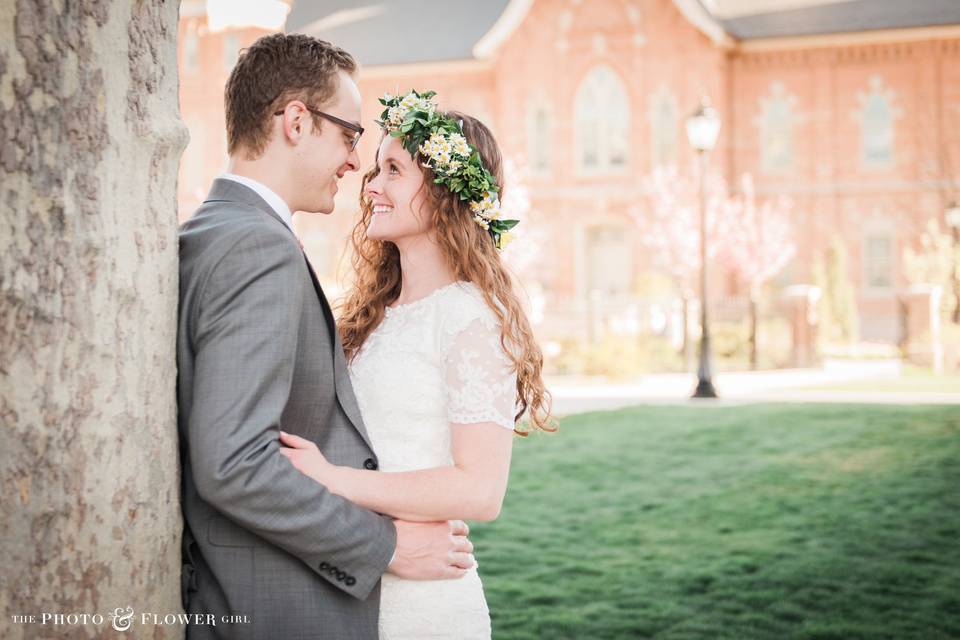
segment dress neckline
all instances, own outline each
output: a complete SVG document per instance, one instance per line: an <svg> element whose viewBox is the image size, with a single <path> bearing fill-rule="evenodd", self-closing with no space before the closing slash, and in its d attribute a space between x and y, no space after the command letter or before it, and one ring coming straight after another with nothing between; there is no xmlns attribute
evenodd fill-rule
<svg viewBox="0 0 960 640"><path fill-rule="evenodd" d="M436 288L426 295L416 300L406 303L393 306L385 306L385 314L388 316L394 313L417 306L435 297L440 293L446 290L462 284L468 284L468 281L455 281L453 282Z"/></svg>

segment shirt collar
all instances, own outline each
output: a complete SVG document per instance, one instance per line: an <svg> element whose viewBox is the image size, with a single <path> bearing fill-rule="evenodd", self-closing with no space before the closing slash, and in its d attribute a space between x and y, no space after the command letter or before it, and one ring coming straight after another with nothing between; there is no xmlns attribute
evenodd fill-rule
<svg viewBox="0 0 960 640"><path fill-rule="evenodd" d="M219 178L231 180L244 185L255 191L280 217L292 232L292 214L289 207L285 201L272 190L265 185L253 179L235 174L229 173L222 173Z"/></svg>

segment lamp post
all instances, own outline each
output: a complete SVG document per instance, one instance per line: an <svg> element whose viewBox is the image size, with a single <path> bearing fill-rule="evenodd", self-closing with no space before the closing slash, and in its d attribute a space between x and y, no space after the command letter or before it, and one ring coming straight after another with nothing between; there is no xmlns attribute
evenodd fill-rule
<svg viewBox="0 0 960 640"><path fill-rule="evenodd" d="M955 298L955 302L952 319L955 324L960 324L960 254L960 213L960 202L954 201L946 208L946 221L952 232L953 243L952 247L953 269L953 286Z"/></svg>
<svg viewBox="0 0 960 640"><path fill-rule="evenodd" d="M708 297L706 264L707 256L706 204L705 179L708 163L708 155L717 142L720 126L719 114L710 104L708 98L704 96L695 112L686 119L686 130L690 145L698 153L699 169L700 254L701 259L700 280L701 314L701 336L698 372L698 383L692 398L716 398L717 394L713 385L708 314Z"/></svg>

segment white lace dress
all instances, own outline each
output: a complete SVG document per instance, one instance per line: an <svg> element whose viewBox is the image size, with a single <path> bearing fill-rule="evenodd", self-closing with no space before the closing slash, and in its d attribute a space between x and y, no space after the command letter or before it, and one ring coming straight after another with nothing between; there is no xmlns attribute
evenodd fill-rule
<svg viewBox="0 0 960 640"><path fill-rule="evenodd" d="M516 377L500 344L500 328L495 314L488 308L475 284L459 282L440 288L418 301L387 309L385 318L368 338L350 366L351 381L382 472L405 471L452 465L450 425L492 422L512 431ZM381 584L380 640L490 639L490 618L480 578L475 567L459 580L409 581L386 573Z"/></svg>

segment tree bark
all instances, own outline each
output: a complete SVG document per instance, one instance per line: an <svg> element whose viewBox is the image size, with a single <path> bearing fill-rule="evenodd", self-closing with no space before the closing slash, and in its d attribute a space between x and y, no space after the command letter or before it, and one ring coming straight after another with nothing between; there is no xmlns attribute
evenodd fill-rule
<svg viewBox="0 0 960 640"><path fill-rule="evenodd" d="M187 137L178 113L176 51L178 2L155 0L85 0L75 1L4 0L0 5L0 337L0 479L4 496L0 526L2 638L182 637L182 626L138 626L141 612L174 613L181 611L179 478L175 396L175 345L178 278L175 185L178 161ZM131 606L134 611L132 635L112 630L108 613ZM104 623L41 622L43 614L102 614ZM12 618L17 616L36 616L36 623Z"/></svg>

